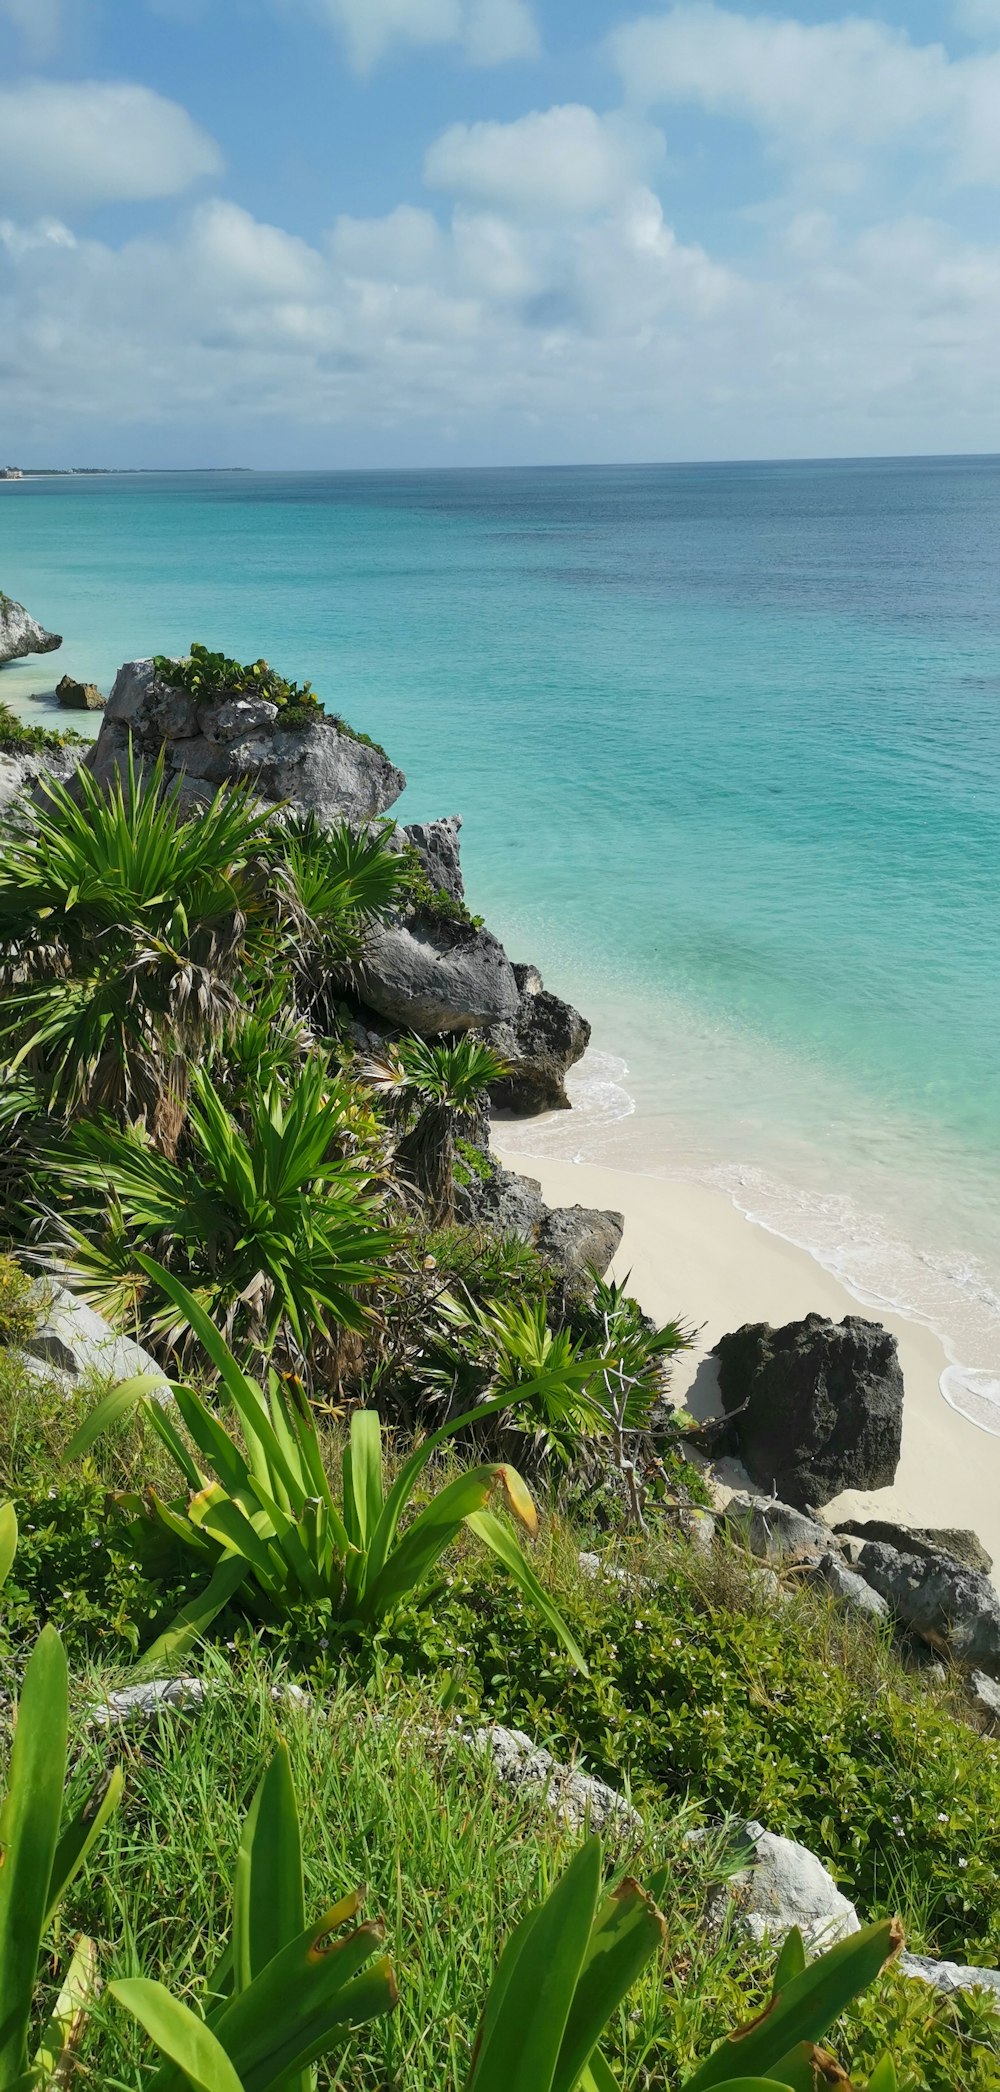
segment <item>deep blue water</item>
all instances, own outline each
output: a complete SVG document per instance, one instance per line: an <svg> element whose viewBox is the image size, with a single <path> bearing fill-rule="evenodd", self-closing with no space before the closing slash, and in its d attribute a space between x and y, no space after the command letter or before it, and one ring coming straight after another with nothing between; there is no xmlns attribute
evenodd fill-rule
<svg viewBox="0 0 1000 2092"><path fill-rule="evenodd" d="M264 653L386 744L411 779L403 813L462 812L471 896L522 956L538 957L556 985L596 1016L600 1052L580 1116L549 1137L634 1166L740 1172L754 1203L865 1283L925 1310L980 1367L1000 1366L1000 1226L994 1197L1000 1146L1000 459L380 474L139 476L0 484L0 585L67 636L58 664L108 685L120 659L204 641L250 658ZM52 680L53 662L0 673L0 695L20 701Z"/></svg>

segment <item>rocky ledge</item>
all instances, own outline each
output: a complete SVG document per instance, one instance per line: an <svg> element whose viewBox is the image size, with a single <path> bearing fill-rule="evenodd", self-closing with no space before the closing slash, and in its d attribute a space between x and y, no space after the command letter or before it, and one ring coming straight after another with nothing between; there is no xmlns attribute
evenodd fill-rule
<svg viewBox="0 0 1000 2092"><path fill-rule="evenodd" d="M38 654L56 651L62 644L62 637L48 631L19 603L0 592L0 664Z"/></svg>

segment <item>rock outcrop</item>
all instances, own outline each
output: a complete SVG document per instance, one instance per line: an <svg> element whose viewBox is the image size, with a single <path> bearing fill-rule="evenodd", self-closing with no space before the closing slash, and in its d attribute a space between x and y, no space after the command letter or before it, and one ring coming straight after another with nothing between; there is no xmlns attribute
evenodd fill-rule
<svg viewBox="0 0 1000 2092"><path fill-rule="evenodd" d="M69 747L28 754L0 751L0 816L29 802L41 786L53 778L66 783L74 774L78 767L81 749Z"/></svg>
<svg viewBox="0 0 1000 2092"><path fill-rule="evenodd" d="M857 1564L861 1574L886 1601L894 1617L935 1650L966 1667L975 1667L990 1676L1000 1678L1000 1597L988 1577L946 1558L903 1554L879 1541L864 1545Z"/></svg>
<svg viewBox="0 0 1000 2092"><path fill-rule="evenodd" d="M983 1546L976 1533L969 1529L914 1528L885 1520L843 1521L835 1529L839 1536L855 1539L863 1543L880 1542L902 1553L930 1558L943 1556L987 1577L993 1568L992 1558Z"/></svg>
<svg viewBox="0 0 1000 2092"><path fill-rule="evenodd" d="M496 1777L505 1784L538 1794L561 1822L576 1830L589 1826L594 1831L639 1834L643 1822L637 1811L607 1784L575 1768L560 1763L522 1731L495 1726L474 1731L469 1739L477 1752L491 1758Z"/></svg>
<svg viewBox="0 0 1000 2092"><path fill-rule="evenodd" d="M849 1567L838 1553L829 1551L807 1572L808 1580L826 1588L834 1595L842 1609L878 1621L887 1620L890 1616L890 1609L886 1600L856 1571Z"/></svg>
<svg viewBox="0 0 1000 2092"><path fill-rule="evenodd" d="M363 1002L389 1022L424 1037L488 1027L514 1013L519 997L513 971L502 945L489 931L422 912L405 921L391 921L373 926L366 938L362 958L354 970L356 991Z"/></svg>
<svg viewBox="0 0 1000 2092"><path fill-rule="evenodd" d="M204 804L224 783L245 782L265 801L287 804L299 814L311 813L326 826L344 818L361 823L385 813L405 788L405 778L383 751L327 718L299 727L282 726L279 708L261 699L240 699L218 704L199 704L195 697L161 679L151 660L126 663L120 670L107 703L100 736L85 761L100 783L108 782L127 762L130 737L139 763L152 763L164 749L167 778L180 780L182 804Z"/></svg>
<svg viewBox="0 0 1000 2092"><path fill-rule="evenodd" d="M509 1077L492 1087L491 1098L495 1110L526 1116L571 1107L565 1086L566 1072L582 1058L591 1037L591 1025L571 1006L546 989L538 969L529 965L515 965L513 971L520 999L511 1018L490 1030L490 1042L512 1066Z"/></svg>
<svg viewBox="0 0 1000 2092"><path fill-rule="evenodd" d="M778 1500L737 1493L731 1497L723 1509L719 1523L724 1530L740 1541L757 1557L766 1560L819 1558L830 1549L832 1536L830 1529L817 1520Z"/></svg>
<svg viewBox="0 0 1000 2092"><path fill-rule="evenodd" d="M903 1380L894 1337L880 1325L849 1315L838 1325L815 1313L777 1330L766 1324L749 1324L722 1338L716 1349L723 1408L736 1424L740 1455L755 1483L799 1508L821 1506L847 1489L874 1490L892 1484L900 1455L903 1400Z"/></svg>
<svg viewBox="0 0 1000 2092"><path fill-rule="evenodd" d="M0 665L10 661L57 650L62 645L62 637L48 631L29 614L24 606L0 592Z"/></svg>
<svg viewBox="0 0 1000 2092"><path fill-rule="evenodd" d="M464 883L460 859L461 816L449 816L427 823L408 824L401 832L406 841L417 852L430 885L435 892L443 892L456 902L464 902Z"/></svg>
<svg viewBox="0 0 1000 2092"><path fill-rule="evenodd" d="M105 710L105 701L103 695L95 684L80 681L66 674L62 677L56 686L56 696L60 705L66 709L91 711L96 712Z"/></svg>
<svg viewBox="0 0 1000 2092"><path fill-rule="evenodd" d="M623 1216L617 1212L576 1207L550 1209L545 1204L538 1181L512 1173L493 1161L487 1174L458 1187L455 1214L463 1224L482 1228L500 1236L514 1237L536 1248L553 1269L566 1301L582 1297L591 1287L591 1270L604 1275L620 1244L624 1226Z"/></svg>

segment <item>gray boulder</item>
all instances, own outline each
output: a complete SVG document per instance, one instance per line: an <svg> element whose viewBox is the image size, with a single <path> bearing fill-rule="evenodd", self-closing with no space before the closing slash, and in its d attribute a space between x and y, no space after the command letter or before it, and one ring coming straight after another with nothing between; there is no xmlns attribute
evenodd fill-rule
<svg viewBox="0 0 1000 2092"><path fill-rule="evenodd" d="M470 1177L469 1184L456 1187L456 1217L463 1224L482 1228L493 1234L533 1243L547 1211L538 1181L505 1169L491 1159L488 1175Z"/></svg>
<svg viewBox="0 0 1000 2092"><path fill-rule="evenodd" d="M104 1318L65 1288L46 1278L39 1278L32 1288L32 1301L38 1316L35 1330L21 1349L38 1372L51 1371L72 1385L90 1375L118 1383L145 1373L154 1376L156 1385L149 1391L165 1398L170 1390L165 1376L153 1358L137 1343L114 1332Z"/></svg>
<svg viewBox="0 0 1000 2092"><path fill-rule="evenodd" d="M312 814L325 826L344 818L361 823L382 815L405 788L405 778L380 748L357 738L333 719L322 718L301 728L282 727L280 711L266 700L242 699L215 706L202 704L158 675L152 661L134 661L121 667L106 706L100 736L85 761L100 783L107 783L127 765L130 741L139 762L152 763L164 749L167 777L180 779L182 804L203 804L226 782L247 782L262 800L287 805L299 815Z"/></svg>
<svg viewBox="0 0 1000 2092"><path fill-rule="evenodd" d="M709 1920L715 1930L729 1909L739 1929L758 1944L767 1941L776 1948L794 1926L799 1928L807 1951L814 1956L861 1929L855 1906L840 1891L823 1863L803 1845L767 1831L761 1823L751 1820L733 1827L725 1855L734 1868L710 1900ZM707 1834L695 1833L696 1840Z"/></svg>
<svg viewBox="0 0 1000 2092"><path fill-rule="evenodd" d="M406 840L417 852L430 885L437 892L443 892L457 902L464 902L464 883L460 859L460 834L462 823L460 815L441 818L432 822L408 824L402 831Z"/></svg>
<svg viewBox="0 0 1000 2092"><path fill-rule="evenodd" d="M103 1700L92 1705L86 1717L86 1725L93 1729L122 1727L132 1722L154 1721L162 1711L180 1710L195 1711L204 1705L208 1692L206 1684L195 1676L181 1676L176 1678L154 1680L109 1692Z"/></svg>
<svg viewBox="0 0 1000 2092"><path fill-rule="evenodd" d="M924 1557L943 1556L988 1576L993 1566L992 1560L975 1533L971 1529L931 1528L915 1528L884 1520L844 1521L835 1529L840 1536L847 1536L862 1543L880 1542L902 1553Z"/></svg>
<svg viewBox="0 0 1000 2092"><path fill-rule="evenodd" d="M977 1712L993 1725L1000 1721L1000 1682L977 1670L972 1670L968 1680L968 1684L971 1701Z"/></svg>
<svg viewBox="0 0 1000 2092"><path fill-rule="evenodd" d="M624 1230L624 1215L611 1210L589 1209L575 1205L569 1208L548 1209L535 1235L535 1247L557 1274L565 1303L583 1298L592 1290L592 1272L603 1277L619 1248Z"/></svg>
<svg viewBox="0 0 1000 2092"><path fill-rule="evenodd" d="M900 1973L908 1978L920 1980L939 1992L948 1995L964 1991L985 1990L992 1991L1000 2004L1000 1971L962 1965L946 1960L936 1960L903 1952L895 1964Z"/></svg>
<svg viewBox="0 0 1000 2092"><path fill-rule="evenodd" d="M590 1830L634 1834L641 1832L643 1822L637 1811L621 1796L603 1782L572 1767L561 1764L523 1732L498 1726L475 1730L469 1740L477 1753L490 1756L497 1777L506 1784L540 1794L559 1820L576 1831L589 1824Z"/></svg>
<svg viewBox="0 0 1000 2092"><path fill-rule="evenodd" d="M362 1001L388 1022L427 1037L487 1027L513 1013L519 997L511 965L500 942L487 930L426 916L375 925L366 936L363 954L354 971L355 988Z"/></svg>
<svg viewBox="0 0 1000 2092"><path fill-rule="evenodd" d="M591 1038L591 1027L578 1011L547 990L536 967L516 964L513 970L519 994L518 1007L509 1020L494 1026L489 1035L490 1043L511 1063L511 1075L491 1088L491 1100L496 1110L521 1115L571 1108L564 1081L568 1070L581 1059Z"/></svg>
<svg viewBox="0 0 1000 2092"><path fill-rule="evenodd" d="M740 1455L755 1482L797 1507L820 1506L847 1489L872 1490L890 1485L895 1476L901 1448L903 1380L894 1337L880 1325L850 1315L837 1325L817 1313L778 1329L765 1324L747 1325L723 1337L716 1347L722 1405L736 1425Z"/></svg>
<svg viewBox="0 0 1000 2092"><path fill-rule="evenodd" d="M104 697L96 685L80 681L66 674L62 677L56 686L56 696L60 706L66 709L92 711L103 711L105 706Z"/></svg>
<svg viewBox="0 0 1000 2092"><path fill-rule="evenodd" d="M933 1649L964 1666L978 1668L991 1677L1000 1677L1000 1597L988 1577L943 1557L908 1556L877 1541L865 1544L858 1563L862 1576L885 1599L894 1617Z"/></svg>
<svg viewBox="0 0 1000 2092"><path fill-rule="evenodd" d="M79 765L80 748L66 747L25 754L0 751L0 816L22 810L32 801L47 781L53 778L66 783L75 773Z"/></svg>
<svg viewBox="0 0 1000 2092"><path fill-rule="evenodd" d="M740 1540L756 1557L769 1560L791 1557L816 1559L830 1551L832 1536L828 1527L791 1506L773 1499L736 1493L729 1499L719 1518L720 1529Z"/></svg>
<svg viewBox="0 0 1000 2092"><path fill-rule="evenodd" d="M807 1572L808 1580L831 1591L845 1610L879 1621L890 1618L890 1609L885 1599L859 1574L848 1566L839 1555L829 1552Z"/></svg>
<svg viewBox="0 0 1000 2092"><path fill-rule="evenodd" d="M10 661L57 650L62 645L62 637L49 632L34 619L21 604L0 592L0 665Z"/></svg>

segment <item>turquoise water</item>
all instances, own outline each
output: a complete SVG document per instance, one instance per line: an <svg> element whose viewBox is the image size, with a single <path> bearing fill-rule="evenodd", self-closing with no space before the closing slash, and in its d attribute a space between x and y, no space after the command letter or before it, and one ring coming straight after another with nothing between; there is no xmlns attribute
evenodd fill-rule
<svg viewBox="0 0 1000 2092"><path fill-rule="evenodd" d="M893 1299L939 1326L963 1366L948 1393L1000 1429L1000 1222L995 1191L1000 1150L1000 459L349 475L141 476L0 485L0 585L67 637L60 656L0 671L0 695L26 713L63 666L108 686L120 659L204 640L248 658L263 652L385 743L411 779L403 813L461 812L471 896L502 934L595 1019L596 1050L581 1079L579 1112L535 1129L533 1145L664 1172L697 1172L818 1254L871 1299Z"/></svg>

